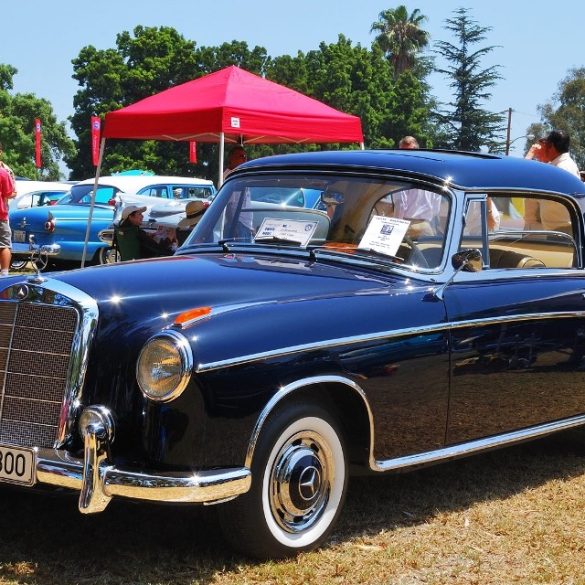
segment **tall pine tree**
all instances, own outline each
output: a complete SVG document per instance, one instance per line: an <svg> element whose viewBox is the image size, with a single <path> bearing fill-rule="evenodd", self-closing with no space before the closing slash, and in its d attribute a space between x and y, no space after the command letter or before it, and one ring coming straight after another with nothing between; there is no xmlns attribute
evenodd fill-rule
<svg viewBox="0 0 585 585"><path fill-rule="evenodd" d="M494 46L483 47L473 50L476 45L486 39L485 35L492 27L481 27L468 16L468 9L462 8L456 10L453 18L447 19L445 28L453 33L456 39L455 43L440 41L436 43L436 53L444 58L449 64L444 68L435 69L446 76L453 91L453 100L446 104L447 108L436 113L441 129L436 146L467 151L479 151L483 146L492 151L501 151L503 142L504 117L502 113L493 113L483 108L482 104L492 97L491 89L501 77L498 65L481 69L481 59L494 50Z"/></svg>

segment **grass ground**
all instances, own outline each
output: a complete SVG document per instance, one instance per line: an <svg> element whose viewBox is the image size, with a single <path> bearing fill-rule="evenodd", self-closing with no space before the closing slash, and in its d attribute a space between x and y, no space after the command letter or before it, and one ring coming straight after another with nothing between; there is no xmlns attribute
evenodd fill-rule
<svg viewBox="0 0 585 585"><path fill-rule="evenodd" d="M585 431L573 431L533 443L402 475L355 479L351 484L347 504L336 531L325 548L284 562L254 562L231 553L216 529L213 508L172 507L113 502L105 512L91 517L78 514L74 497L44 495L1 488L0 526L0 585L107 584L317 584L322 585L354 583L405 585L417 584L482 585L533 584L585 585Z"/></svg>

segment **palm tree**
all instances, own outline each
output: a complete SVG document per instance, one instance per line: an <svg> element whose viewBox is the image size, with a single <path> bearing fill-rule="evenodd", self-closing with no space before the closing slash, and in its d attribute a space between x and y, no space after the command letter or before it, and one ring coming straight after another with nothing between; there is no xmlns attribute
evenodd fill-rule
<svg viewBox="0 0 585 585"><path fill-rule="evenodd" d="M379 15L379 20L373 23L370 32L378 32L375 41L387 56L391 63L396 77L406 70L413 67L418 52L428 44L429 33L421 29L420 25L428 19L417 8L409 15L406 6L401 5L396 8L382 11Z"/></svg>

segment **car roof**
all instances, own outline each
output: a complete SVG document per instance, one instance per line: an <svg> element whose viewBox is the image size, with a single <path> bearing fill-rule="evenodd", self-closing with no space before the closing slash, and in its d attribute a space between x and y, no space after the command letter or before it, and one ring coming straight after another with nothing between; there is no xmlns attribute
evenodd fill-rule
<svg viewBox="0 0 585 585"><path fill-rule="evenodd" d="M151 185L170 184L180 184L204 186L213 186L213 182L209 180L191 177L146 175L132 176L121 176L113 175L111 176L99 176L99 183L103 185L111 185L123 191L127 191L132 192ZM96 178L91 178L79 182L78 185L90 184L94 184Z"/></svg>
<svg viewBox="0 0 585 585"><path fill-rule="evenodd" d="M271 169L288 170L369 170L392 171L399 175L407 174L465 190L516 189L558 192L585 196L585 183L570 173L552 165L515 157L476 153L419 149L414 150L400 149L396 150L360 150L328 151L280 155L251 160L237 168L232 175L236 176L248 170Z"/></svg>
<svg viewBox="0 0 585 585"><path fill-rule="evenodd" d="M16 190L18 195L22 195L40 191L66 191L71 188L71 184L66 182L44 181L28 180L16 179L15 184Z"/></svg>

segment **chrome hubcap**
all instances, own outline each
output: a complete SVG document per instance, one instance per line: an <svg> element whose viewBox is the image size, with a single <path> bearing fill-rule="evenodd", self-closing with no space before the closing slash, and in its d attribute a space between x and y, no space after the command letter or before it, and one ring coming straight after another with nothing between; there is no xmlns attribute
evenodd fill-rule
<svg viewBox="0 0 585 585"><path fill-rule="evenodd" d="M273 516L281 528L291 533L299 533L309 528L319 520L328 502L333 474L331 452L319 434L305 431L290 438L282 447L276 457L270 480L270 503Z"/></svg>

